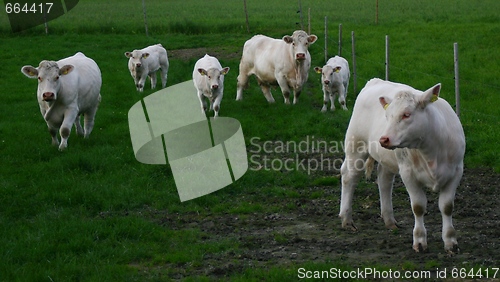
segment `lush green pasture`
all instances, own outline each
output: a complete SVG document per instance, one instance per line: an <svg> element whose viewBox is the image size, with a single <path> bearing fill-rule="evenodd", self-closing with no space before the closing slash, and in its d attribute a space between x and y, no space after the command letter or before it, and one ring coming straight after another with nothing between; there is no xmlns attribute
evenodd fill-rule
<svg viewBox="0 0 500 282"><path fill-rule="evenodd" d="M342 142L355 98L351 82L348 97L348 113L340 110L321 114L322 96L319 78L313 71L298 105L284 106L279 88L273 91L277 104L268 105L253 79L242 102L235 102L239 57L234 55L252 34L262 33L277 37L292 33L299 25L298 3L287 1L247 1L251 33L247 33L242 1L146 1L149 37L145 36L141 1L108 1L86 0L81 2L67 14L49 23L49 35L41 27L15 34L11 33L6 13L0 11L0 79L2 101L0 113L0 281L164 281L169 279L173 268L185 268L186 276L202 266L207 255L239 252L240 244L232 239L206 240L206 235L199 227L176 228L161 221L164 215L188 214L249 216L294 210L294 205L281 205L279 199L324 197L337 204L340 196L338 178L328 178L337 172L250 170L237 182L213 194L184 203L180 203L171 172L167 166L143 165L134 159L126 118L129 108L143 97L152 93L148 81L143 94L136 93L123 52L160 42L168 50L203 48L221 54L220 63L231 68L226 80L220 115L237 118L241 123L249 151L256 148L251 140L297 142L310 138ZM499 84L500 0L445 1L379 1L379 23L375 26L375 1L312 1L302 1L304 26L307 30L307 9L311 7L311 31L320 38L310 49L314 66L324 64L324 16L329 18L328 52L331 57L337 52L337 24L343 24L343 55L351 62L351 31L355 32L359 91L369 78L384 77L385 34L390 36L391 79L424 90L439 82L443 84L441 96L454 105L453 42L459 43L461 91L461 118L467 138L466 167L489 167L500 173L500 151L497 146L500 135ZM67 151L61 152L50 146L50 138L36 101L36 80L30 80L19 72L23 65L37 65L43 59L55 60L72 55L80 50L99 64L103 76L102 100L90 140L84 140L72 133ZM296 279L296 266L267 265L265 269L247 267L228 276L230 281ZM168 86L191 79L192 67L197 58L171 57ZM336 193L303 194L302 190L312 184L333 189ZM191 280L209 280L214 278L200 275ZM337 214L339 206L335 204L330 207ZM386 265L397 269L402 265Z"/></svg>

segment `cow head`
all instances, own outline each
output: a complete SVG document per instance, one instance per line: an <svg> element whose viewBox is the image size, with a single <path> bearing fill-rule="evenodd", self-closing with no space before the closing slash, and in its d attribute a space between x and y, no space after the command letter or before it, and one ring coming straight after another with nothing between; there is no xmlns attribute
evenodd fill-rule
<svg viewBox="0 0 500 282"><path fill-rule="evenodd" d="M317 35L309 35L305 32L301 30L296 30L292 36L287 35L282 38L287 44L291 44L293 49L293 54L296 60L302 61L306 59L306 55L308 52L309 45L313 44L317 39Z"/></svg>
<svg viewBox="0 0 500 282"><path fill-rule="evenodd" d="M323 84L327 85L331 82L333 81L333 77L335 74L340 72L341 68L340 66L334 67L327 65L326 64L323 68L317 67L314 68L315 72L319 74L322 74L322 80Z"/></svg>
<svg viewBox="0 0 500 282"><path fill-rule="evenodd" d="M403 91L398 93L393 100L387 97L383 96L379 98L380 103L386 111L387 126L379 141L382 147L389 149L402 148L418 148L424 139L430 123L429 117L426 110L429 105L438 100L441 84L437 84L421 94L410 91Z"/></svg>
<svg viewBox="0 0 500 282"><path fill-rule="evenodd" d="M60 76L66 75L73 71L74 67L73 65L66 65L60 68L56 61L45 61L45 60L40 63L38 69L31 66L22 66L21 72L30 78L38 78L38 89L37 93L39 101L44 101L48 102L56 100L61 84L59 80Z"/></svg>
<svg viewBox="0 0 500 282"><path fill-rule="evenodd" d="M207 80L207 85L212 91L212 93L217 90L221 86L223 86L224 79L224 75L225 75L229 72L230 68L226 67L221 70L215 68L211 68L207 70L200 68L197 70L202 76L206 76Z"/></svg>
<svg viewBox="0 0 500 282"><path fill-rule="evenodd" d="M124 53L127 58L129 58L129 62L136 68L141 68L143 63L142 60L148 57L149 57L149 53L144 53L139 50L135 50L131 52L126 52Z"/></svg>

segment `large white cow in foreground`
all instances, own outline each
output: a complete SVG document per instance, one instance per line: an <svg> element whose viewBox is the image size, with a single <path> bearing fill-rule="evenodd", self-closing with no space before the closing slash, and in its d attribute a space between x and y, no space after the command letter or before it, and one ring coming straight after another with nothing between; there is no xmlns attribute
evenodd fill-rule
<svg viewBox="0 0 500 282"><path fill-rule="evenodd" d="M236 100L241 100L243 97L243 89L248 86L248 80L250 75L254 74L268 102L273 103L275 101L270 91L271 85L278 84L281 89L286 104L290 104L290 88L294 89L294 104L298 102L298 98L304 84L307 80L311 62L311 58L308 49L317 39L317 35L308 35L305 31L297 30L291 36L287 35L280 39L275 39L262 35L257 35L248 40L244 45L242 57L240 62L237 89L237 95Z"/></svg>
<svg viewBox="0 0 500 282"><path fill-rule="evenodd" d="M346 134L345 160L341 168L342 180L342 190L340 212L343 227L351 227L355 229L352 219L352 199L355 186L366 167L366 172L370 173L374 160L378 162L377 173L378 177L377 181L380 194L381 214L387 227L396 228L392 205L392 187L395 174L399 173L408 191L415 220L413 232L413 249L417 252L427 249L427 236L423 221L427 203L425 187L439 193L439 207L442 217L442 237L446 251L453 252L458 247L456 234L452 222L452 214L456 189L461 179L463 171L463 160L465 149L465 136L459 119L446 101L438 97L442 85L438 84L423 92L416 90L409 86L373 78L366 85L359 95L355 103L353 113Z"/></svg>
<svg viewBox="0 0 500 282"><path fill-rule="evenodd" d="M161 69L161 74L162 88L166 87L169 64L166 50L160 43L155 45L149 46L140 50L134 50L131 52L124 52L125 56L129 58L128 65L129 71L135 82L136 88L138 91L143 92L144 87L147 77L150 76L151 86L152 89L156 88L157 76L156 72Z"/></svg>
<svg viewBox="0 0 500 282"><path fill-rule="evenodd" d="M215 115L213 116L217 117L220 109L220 105L223 95L224 81L224 77L229 71L230 67L225 67L223 68L217 58L210 56L206 54L203 58L199 59L195 64L193 72L193 80L200 102L203 114L207 109L204 97L208 98L210 102L210 110L214 109Z"/></svg>
<svg viewBox="0 0 500 282"><path fill-rule="evenodd" d="M326 65L322 67L315 67L314 69L316 73L322 74L322 88L324 95L324 104L321 110L323 112L327 111L327 104L329 99L331 103L331 110L335 110L334 101L336 95L338 95L338 100L341 105L343 110L347 110L346 103L346 98L349 81L350 77L350 73L349 66L347 60L339 56L336 56L331 58L327 61Z"/></svg>
<svg viewBox="0 0 500 282"><path fill-rule="evenodd" d="M30 78L38 78L38 84L37 96L41 113L47 123L52 139L52 145L59 146L59 150L64 150L67 146L67 140L70 134L72 126L74 123L78 134L88 138L93 128L95 115L101 98L100 94L100 90L102 82L100 69L94 61L83 54L79 52L73 56L56 61L42 61L37 68L30 66L23 66L21 72ZM84 114L84 129L80 123L80 115ZM61 142L60 144L56 133L60 128Z"/></svg>

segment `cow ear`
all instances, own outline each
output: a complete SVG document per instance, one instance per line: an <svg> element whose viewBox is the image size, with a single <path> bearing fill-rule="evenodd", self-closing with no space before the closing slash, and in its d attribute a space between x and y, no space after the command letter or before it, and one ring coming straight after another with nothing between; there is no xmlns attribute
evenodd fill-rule
<svg viewBox="0 0 500 282"><path fill-rule="evenodd" d="M230 68L228 67L226 67L221 70L221 75L225 75L229 72Z"/></svg>
<svg viewBox="0 0 500 282"><path fill-rule="evenodd" d="M59 74L62 75L66 75L73 71L74 67L73 65L66 65L61 68L60 67Z"/></svg>
<svg viewBox="0 0 500 282"><path fill-rule="evenodd" d="M322 72L322 68L320 67L315 67L314 69L316 73L321 74Z"/></svg>
<svg viewBox="0 0 500 282"><path fill-rule="evenodd" d="M202 68L198 68L197 70L202 76L207 75L207 71L206 70Z"/></svg>
<svg viewBox="0 0 500 282"><path fill-rule="evenodd" d="M391 99L387 97L383 96L381 96L380 98L379 96L379 101L382 106L384 109L385 111L387 108L390 104L391 103Z"/></svg>
<svg viewBox="0 0 500 282"><path fill-rule="evenodd" d="M441 84L439 83L434 86L430 88L424 92L420 101L421 106L424 107L428 104L434 102L438 100L439 95L441 87Z"/></svg>
<svg viewBox="0 0 500 282"><path fill-rule="evenodd" d="M287 44L289 44L293 43L293 37L288 35L287 35L282 38Z"/></svg>
<svg viewBox="0 0 500 282"><path fill-rule="evenodd" d="M131 58L132 57L132 53L130 52L125 52L124 54L127 58Z"/></svg>
<svg viewBox="0 0 500 282"><path fill-rule="evenodd" d="M31 66L23 66L21 70L21 72L25 75L30 78L37 78L38 76L38 70L35 68Z"/></svg>
<svg viewBox="0 0 500 282"><path fill-rule="evenodd" d="M335 68L335 72L338 72L336 73L340 72L341 68L342 67L338 66Z"/></svg>
<svg viewBox="0 0 500 282"><path fill-rule="evenodd" d="M149 57L150 54L148 53L144 53L143 55L142 53L142 58L146 58Z"/></svg>
<svg viewBox="0 0 500 282"><path fill-rule="evenodd" d="M315 43L318 37L315 35L311 35L308 37L308 41L311 45L312 43L313 45L314 41Z"/></svg>

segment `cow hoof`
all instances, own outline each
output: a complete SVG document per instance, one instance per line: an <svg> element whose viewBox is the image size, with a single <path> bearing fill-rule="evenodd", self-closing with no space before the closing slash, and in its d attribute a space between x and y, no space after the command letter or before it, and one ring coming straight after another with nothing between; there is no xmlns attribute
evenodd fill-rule
<svg viewBox="0 0 500 282"><path fill-rule="evenodd" d="M451 246L445 246L445 250L447 253L447 254L451 256L452 255L460 253L460 249L458 248L458 244L454 244Z"/></svg>
<svg viewBox="0 0 500 282"><path fill-rule="evenodd" d="M349 223L342 224L342 228L347 229L345 230L350 230L357 233L358 229L354 224L355 223L351 222Z"/></svg>
<svg viewBox="0 0 500 282"><path fill-rule="evenodd" d="M394 224L388 225L386 225L387 228L391 230L396 230L400 227L395 223Z"/></svg>
<svg viewBox="0 0 500 282"><path fill-rule="evenodd" d="M417 253L421 253L426 252L427 248L427 246L423 246L421 243L417 243L419 244L413 246L414 251Z"/></svg>

